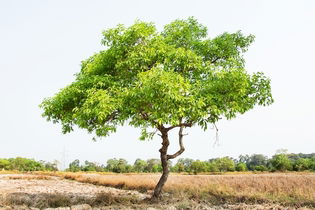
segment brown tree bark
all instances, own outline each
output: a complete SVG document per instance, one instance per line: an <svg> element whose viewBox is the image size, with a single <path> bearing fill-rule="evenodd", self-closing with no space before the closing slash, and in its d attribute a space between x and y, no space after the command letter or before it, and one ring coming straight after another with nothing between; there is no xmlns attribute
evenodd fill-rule
<svg viewBox="0 0 315 210"><path fill-rule="evenodd" d="M163 171L159 181L154 190L154 192L151 199L154 200L159 200L161 196L162 189L166 182L169 174L168 160L171 159L175 158L184 152L185 148L184 148L182 140L184 135L183 134L183 127L180 127L179 134L179 140L180 150L175 153L176 154L171 155L167 155L168 145L169 147L168 131L171 129L160 129L162 140L162 146L160 150L160 155L162 166Z"/></svg>
<svg viewBox="0 0 315 210"><path fill-rule="evenodd" d="M163 170L162 172L162 176L161 176L159 181L154 190L154 192L152 198L153 200L157 200L159 199L161 195L162 189L166 182L169 174L168 162L167 155L168 145L169 147L168 131L162 130L161 129L162 136L161 134L162 140L162 146L160 150L160 157Z"/></svg>

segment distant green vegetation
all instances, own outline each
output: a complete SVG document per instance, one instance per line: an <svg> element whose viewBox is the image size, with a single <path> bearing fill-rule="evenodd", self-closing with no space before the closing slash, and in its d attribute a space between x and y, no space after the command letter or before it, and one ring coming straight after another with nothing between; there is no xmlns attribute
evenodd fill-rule
<svg viewBox="0 0 315 210"><path fill-rule="evenodd" d="M205 161L195 160L187 158L181 158L173 165L170 161L170 170L173 172L179 173L183 172L191 174L195 174L207 172L217 172L250 171L268 171L272 172L277 171L315 171L315 153L309 154L305 154L301 153L297 154L285 154L276 154L271 158L261 154L245 155L240 155L238 159L234 159L229 157L216 158ZM159 159L151 159L145 160L137 159L132 166L124 159L118 159L114 158L107 161L106 165L102 165L92 162L86 161L81 165L79 160L76 160L70 163L67 171L77 172L82 171L110 172L121 173L137 172L142 173L153 173L162 171L161 163Z"/></svg>
<svg viewBox="0 0 315 210"><path fill-rule="evenodd" d="M17 158L1 159L0 160L0 170L5 170L24 171L56 171L58 170L57 166L57 162L52 163L43 161L36 161L32 159L25 158L19 157L15 157Z"/></svg>
<svg viewBox="0 0 315 210"><path fill-rule="evenodd" d="M309 154L305 154L301 153L297 154L286 154L282 153L280 154L276 154L270 158L262 154L244 155L240 155L238 159L234 159L230 157L226 157L210 159L206 161L195 160L188 158L184 158L178 159L176 163L169 162L171 172L195 174L210 172L222 172L245 171L268 171L272 172L277 171L315 171L315 153ZM86 171L124 173L128 173L132 172L139 173L154 173L162 171L161 163L159 159L151 159L145 160L137 159L132 166L126 160L121 158L119 159L114 158L109 160L104 164L100 164L93 162L85 161L82 165L78 159L71 162L66 170L73 172ZM43 161L36 161L32 159L17 157L18 158L0 159L0 170L34 171L58 171L57 162L52 163Z"/></svg>

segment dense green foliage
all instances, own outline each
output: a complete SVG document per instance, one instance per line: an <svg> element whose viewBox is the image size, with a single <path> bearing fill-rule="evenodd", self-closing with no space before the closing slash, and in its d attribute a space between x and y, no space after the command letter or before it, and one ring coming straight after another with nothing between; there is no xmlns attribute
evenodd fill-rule
<svg viewBox="0 0 315 210"><path fill-rule="evenodd" d="M39 162L32 159L25 158L19 157L15 157L17 158L1 159L0 160L0 170L7 170L26 171L56 171L58 170L57 165L56 163L52 163L43 161L39 161Z"/></svg>
<svg viewBox="0 0 315 210"><path fill-rule="evenodd" d="M63 89L53 97L45 99L40 106L44 111L43 116L55 123L61 123L64 133L72 131L74 124L91 132L95 132L96 136L106 136L111 132L115 132L117 127L127 122L130 126L139 127L143 130L140 139L152 138L154 133L147 132L147 128L154 128L161 129L168 125L172 127L186 127L199 126L203 129L207 129L208 124L214 123L223 117L230 119L251 109L257 104L262 105L270 105L273 101L270 88L270 80L260 72L251 75L246 72L243 54L254 40L254 35L245 36L241 32L231 33L225 33L213 38L208 38L207 28L199 23L193 17L186 20L177 20L165 26L161 32L157 31L155 25L151 23L137 21L134 25L127 27L121 25L103 32L103 44L106 48L82 62L81 71L77 74L74 82Z"/></svg>

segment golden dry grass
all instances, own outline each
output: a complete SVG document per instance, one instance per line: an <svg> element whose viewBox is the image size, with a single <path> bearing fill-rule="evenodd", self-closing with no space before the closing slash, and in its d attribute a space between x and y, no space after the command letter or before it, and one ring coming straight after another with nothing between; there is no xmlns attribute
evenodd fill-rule
<svg viewBox="0 0 315 210"><path fill-rule="evenodd" d="M2 209L1 206L15 206L14 210L15 209L19 209L18 206L25 206L34 207L42 209L51 207L55 208L60 207L64 207L83 204L88 204L91 206L108 206L117 204L124 205L141 204L141 201L136 198L132 196L115 196L110 193L99 193L94 197L73 196L65 194L59 193L43 193L34 195L26 193L13 193L6 196L0 196L0 209ZM24 209L29 209L27 208L21 208Z"/></svg>
<svg viewBox="0 0 315 210"><path fill-rule="evenodd" d="M170 175L166 184L164 190L169 193L174 197L208 201L215 202L248 202L252 203L275 202L283 204L298 205L310 205L315 207L315 174L311 173L267 173L265 174L239 174L217 175L178 175L174 174ZM141 192L153 190L158 180L160 175L156 174L97 174L75 173L57 173L54 174L65 178L87 183L141 191Z"/></svg>
<svg viewBox="0 0 315 210"><path fill-rule="evenodd" d="M19 176L12 175L5 177L8 179L17 180L21 179L26 180L51 180L52 178L51 176L41 175L33 175Z"/></svg>
<svg viewBox="0 0 315 210"><path fill-rule="evenodd" d="M10 171L4 170L0 170L0 174L18 174L22 172L16 171Z"/></svg>

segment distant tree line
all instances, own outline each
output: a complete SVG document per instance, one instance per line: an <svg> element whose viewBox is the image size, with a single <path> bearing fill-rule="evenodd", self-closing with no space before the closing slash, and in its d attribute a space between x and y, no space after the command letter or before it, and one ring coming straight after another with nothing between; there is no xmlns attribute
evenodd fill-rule
<svg viewBox="0 0 315 210"><path fill-rule="evenodd" d="M262 154L244 155L240 155L238 159L234 159L230 157L226 157L210 159L206 161L195 160L188 158L179 158L174 166L170 161L170 171L178 173L185 172L191 174L196 174L204 172L252 171L272 171L270 172L279 171L315 171L315 153L309 154L286 154L282 153L280 154L276 154L270 158ZM124 173L134 172L145 173L153 173L162 171L161 163L159 159L151 159L145 160L137 159L132 166L124 159L118 159L114 158L108 160L106 165L101 165L92 162L86 161L81 166L79 160L76 160L70 163L67 170L72 172L85 171L107 172Z"/></svg>
<svg viewBox="0 0 315 210"><path fill-rule="evenodd" d="M315 171L315 153L309 154L305 154L301 153L297 154L291 154L279 153L281 154L276 154L270 158L262 154L244 155L240 155L238 159L234 159L230 157L226 157L210 159L205 161L195 160L188 158L184 158L178 159L176 163L169 162L171 172L194 174L210 172L247 171L268 171L272 172L277 171ZM134 172L137 173L154 173L162 171L161 163L159 159L151 159L145 160L137 159L132 166L126 160L121 158L119 159L114 158L109 160L103 165L94 162L86 161L82 164L77 160L72 161L66 171L76 172L85 171L124 173ZM0 159L0 170L32 171L57 171L57 161L54 162L36 161L32 159L17 157L18 158Z"/></svg>
<svg viewBox="0 0 315 210"><path fill-rule="evenodd" d="M57 161L50 163L52 162L40 161L36 161L32 159L24 158L20 157L16 157L16 158L0 159L0 170L5 170L24 171L56 171L58 170L57 165Z"/></svg>

